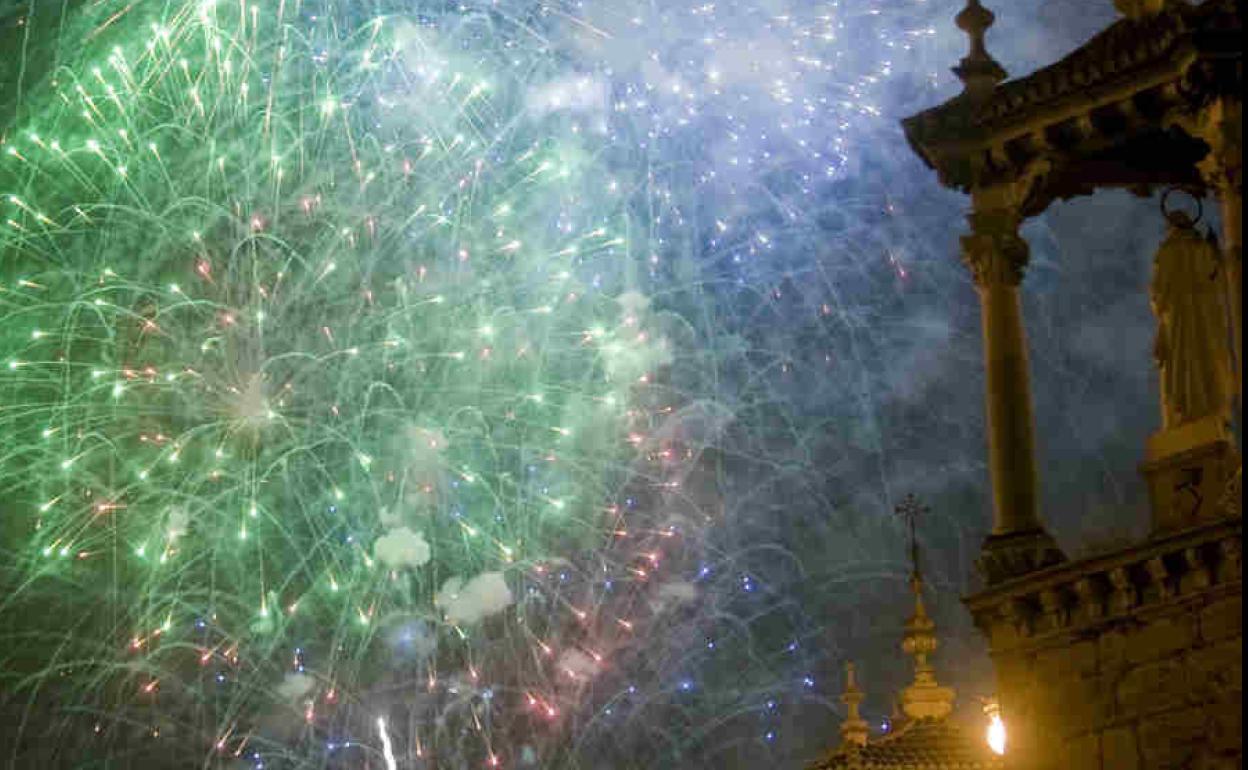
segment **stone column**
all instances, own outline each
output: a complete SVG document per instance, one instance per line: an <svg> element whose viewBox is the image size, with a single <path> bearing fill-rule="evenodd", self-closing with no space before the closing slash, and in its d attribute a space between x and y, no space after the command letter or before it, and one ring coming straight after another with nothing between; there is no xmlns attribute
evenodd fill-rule
<svg viewBox="0 0 1248 770"><path fill-rule="evenodd" d="M1242 414L1242 163L1242 101L1219 100L1213 109L1216 132L1212 134L1211 164L1206 168L1206 176L1212 182L1221 206L1222 234L1231 318L1233 354L1235 361L1237 404Z"/></svg>
<svg viewBox="0 0 1248 770"><path fill-rule="evenodd" d="M984 544L980 567L989 583L996 583L1062 561L1062 555L1042 526L1039 514L1039 495L1029 365L1019 288L1029 256L1029 247L1018 231L1022 220L1016 204L1009 200L1012 190L980 190L973 192L973 210L969 218L971 233L962 238L962 258L971 271L980 297L985 366L989 457L994 516L992 533Z"/></svg>
<svg viewBox="0 0 1248 770"><path fill-rule="evenodd" d="M1198 166L1202 176L1219 200L1222 225L1221 241L1223 249L1230 315L1232 351L1235 361L1237 405L1242 412L1242 100L1232 97L1221 97L1213 101L1197 115L1181 123L1184 128L1210 146L1210 152Z"/></svg>

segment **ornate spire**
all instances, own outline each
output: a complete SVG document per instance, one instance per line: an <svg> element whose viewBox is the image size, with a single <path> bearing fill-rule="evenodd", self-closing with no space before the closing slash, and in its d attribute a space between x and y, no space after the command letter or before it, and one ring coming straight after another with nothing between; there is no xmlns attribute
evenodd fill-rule
<svg viewBox="0 0 1248 770"><path fill-rule="evenodd" d="M869 732L869 727L866 721L861 718L859 707L865 696L856 681L856 674L855 664L851 662L846 662L846 685L840 699L847 707L847 715L840 728L843 746L865 746L868 740Z"/></svg>
<svg viewBox="0 0 1248 770"><path fill-rule="evenodd" d="M985 43L985 34L995 21L995 15L981 4L979 0L968 0L966 7L958 14L955 20L958 27L967 33L970 40L970 51L953 70L964 84L964 93L974 98L982 98L992 91L995 86L1007 77L1007 71L988 53Z"/></svg>
<svg viewBox="0 0 1248 770"><path fill-rule="evenodd" d="M914 658L915 676L913 684L903 691L901 696L902 710L909 719L931 718L943 719L952 712L955 695L953 689L940 686L929 658L939 647L934 621L928 616L922 596L923 581L920 569L919 550L916 535L916 519L930 510L909 494L895 509L909 524L911 568L910 582L915 602L915 608L905 627L902 648L905 653Z"/></svg>

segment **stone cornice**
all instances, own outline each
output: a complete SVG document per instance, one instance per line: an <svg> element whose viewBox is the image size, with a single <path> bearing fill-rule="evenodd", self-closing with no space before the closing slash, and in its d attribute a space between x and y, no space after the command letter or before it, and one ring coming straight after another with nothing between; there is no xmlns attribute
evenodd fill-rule
<svg viewBox="0 0 1248 770"><path fill-rule="evenodd" d="M1235 595L1242 592L1242 519L1234 518L1156 538L1117 551L1057 565L1014 580L1005 581L964 599L977 625L990 637L994 651L1045 646L1114 623L1165 612L1179 604L1204 602L1219 594Z"/></svg>
<svg viewBox="0 0 1248 770"><path fill-rule="evenodd" d="M1196 7L1180 3L1147 18L1121 20L1061 61L1024 78L1002 84L982 99L959 97L902 121L912 149L940 174L943 184L963 191L1013 178L1037 158L1050 158L1057 165L1074 155L1084 159L1137 135L1163 132L1174 114L1190 112L1228 88L1238 92L1242 79L1242 50L1236 32L1241 24L1236 0L1210 0ZM1084 168L1080 176L1098 185L1097 168ZM1133 179L1106 178L1105 185L1132 186ZM1059 189L1049 197L1067 197L1080 191ZM1180 171L1162 183L1186 183ZM1189 149L1180 147L1179 155L1186 155Z"/></svg>

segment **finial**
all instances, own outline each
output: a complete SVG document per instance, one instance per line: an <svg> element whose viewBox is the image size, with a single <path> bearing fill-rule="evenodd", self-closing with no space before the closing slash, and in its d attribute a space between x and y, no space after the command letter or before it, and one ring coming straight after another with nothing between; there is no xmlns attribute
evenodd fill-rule
<svg viewBox="0 0 1248 770"><path fill-rule="evenodd" d="M930 512L930 508L922 504L916 496L910 493L895 508L895 513L903 518L908 525L909 548L912 570L911 574L912 580L920 580L921 576L918 545L916 533L917 522L918 518Z"/></svg>
<svg viewBox="0 0 1248 770"><path fill-rule="evenodd" d="M843 745L864 746L868 743L869 727L866 721L861 718L859 707L865 696L856 681L856 668L854 662L846 662L846 685L840 699L847 707L847 715L840 728Z"/></svg>
<svg viewBox="0 0 1248 770"><path fill-rule="evenodd" d="M912 570L910 578L911 589L914 595L914 612L906 623L902 646L903 652L914 658L915 676L913 684L902 692L902 710L910 719L928 718L942 719L951 713L955 695L952 689L940 686L929 658L939 647L934 621L928 616L923 599L923 584L916 531L916 523L919 516L927 514L930 510L911 493L894 510L908 522Z"/></svg>
<svg viewBox="0 0 1248 770"><path fill-rule="evenodd" d="M922 580L916 573L911 580L911 586L914 596L915 608L905 627L902 648L905 653L915 658L915 685L936 685L934 670L928 658L939 648L939 640L935 633L935 623L927 613L922 595Z"/></svg>
<svg viewBox="0 0 1248 770"><path fill-rule="evenodd" d="M985 35L995 20L995 15L981 4L979 0L968 0L966 7L955 17L956 25L970 37L970 48L968 53L953 70L964 84L964 93L976 98L982 98L992 91L995 86L1007 77L1007 71L988 53L985 42Z"/></svg>

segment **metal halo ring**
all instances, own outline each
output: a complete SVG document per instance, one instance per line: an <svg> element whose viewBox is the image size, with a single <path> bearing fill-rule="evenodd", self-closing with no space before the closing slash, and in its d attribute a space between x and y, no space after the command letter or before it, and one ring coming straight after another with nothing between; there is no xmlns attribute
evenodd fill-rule
<svg viewBox="0 0 1248 770"><path fill-rule="evenodd" d="M1195 227L1203 218L1203 202L1200 196L1193 190L1183 186L1171 186L1166 189L1161 198L1160 203L1161 212L1168 222L1177 227ZM1185 223L1177 217L1185 212L1167 209L1167 202L1171 194L1176 191L1185 192L1195 201L1197 207L1196 216L1189 223Z"/></svg>

